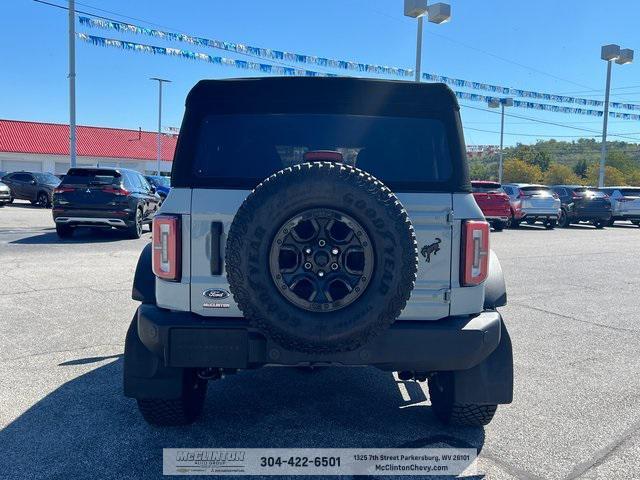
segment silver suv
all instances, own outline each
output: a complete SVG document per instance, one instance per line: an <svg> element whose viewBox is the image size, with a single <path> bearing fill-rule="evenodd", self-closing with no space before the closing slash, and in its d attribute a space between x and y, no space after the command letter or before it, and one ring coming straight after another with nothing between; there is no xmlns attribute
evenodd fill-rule
<svg viewBox="0 0 640 480"><path fill-rule="evenodd" d="M561 202L559 198L550 187L543 185L519 183L511 183L509 184L503 184L503 190L509 195L510 199L512 214L511 223L512 228L517 228L523 220L530 225L534 225L537 221L541 221L547 229L554 229L556 225L561 209Z"/></svg>
<svg viewBox="0 0 640 480"><path fill-rule="evenodd" d="M497 307L507 304L501 266L489 247L489 228L471 193L458 104L452 92L444 85L342 78L265 78L201 81L190 92L173 165L172 188L153 223L153 241L141 254L134 279L133 298L140 302L125 341L124 395L135 398L145 420L156 425L184 424L194 421L203 408L207 380L219 380L226 374L267 366L371 366L388 371L398 371L401 379L428 380L433 411L445 423L483 425L491 420L498 405L512 401L513 372L511 342Z"/></svg>
<svg viewBox="0 0 640 480"><path fill-rule="evenodd" d="M640 226L640 187L606 187L599 190L607 195L611 204L612 216L609 222L609 226L612 226L616 220L623 221L631 221L635 226Z"/></svg>

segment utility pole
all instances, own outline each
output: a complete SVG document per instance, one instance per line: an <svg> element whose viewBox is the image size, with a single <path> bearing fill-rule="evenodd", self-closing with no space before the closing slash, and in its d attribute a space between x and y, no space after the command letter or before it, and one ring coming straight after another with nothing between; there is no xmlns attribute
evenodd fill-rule
<svg viewBox="0 0 640 480"><path fill-rule="evenodd" d="M75 66L75 0L69 0L68 8L69 38L68 36L69 70L69 129L70 151L70 168L76 167L76 102L75 81L76 77Z"/></svg>
<svg viewBox="0 0 640 480"><path fill-rule="evenodd" d="M152 77L151 80L158 81L159 90L158 113L158 120L157 143L157 164L156 173L159 177L161 170L161 130L162 108L162 87L165 82L169 83L172 81L165 79L158 78L156 77Z"/></svg>

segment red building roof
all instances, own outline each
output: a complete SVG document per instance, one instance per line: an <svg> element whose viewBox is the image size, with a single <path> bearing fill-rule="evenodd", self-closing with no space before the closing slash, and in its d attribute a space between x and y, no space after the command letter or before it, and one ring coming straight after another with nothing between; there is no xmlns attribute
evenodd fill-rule
<svg viewBox="0 0 640 480"><path fill-rule="evenodd" d="M157 160L157 132L86 126L77 126L77 155L81 156ZM69 126L65 124L57 124L36 122L5 120L0 120L0 152L69 155ZM169 135L163 134L161 138L161 158L166 161L172 161L178 135Z"/></svg>

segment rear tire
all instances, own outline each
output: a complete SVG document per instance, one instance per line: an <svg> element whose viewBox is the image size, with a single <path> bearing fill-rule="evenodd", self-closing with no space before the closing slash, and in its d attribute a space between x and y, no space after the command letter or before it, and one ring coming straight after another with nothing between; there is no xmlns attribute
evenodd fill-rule
<svg viewBox="0 0 640 480"><path fill-rule="evenodd" d="M68 225L64 225L56 224L56 232L59 238L70 238L73 234L73 227L72 227Z"/></svg>
<svg viewBox="0 0 640 480"><path fill-rule="evenodd" d="M429 394L433 411L436 417L443 423L447 425L468 426L480 427L489 424L493 418L497 409L497 405L461 404L453 402L454 392L453 374L450 372L442 372L434 375L428 381Z"/></svg>
<svg viewBox="0 0 640 480"><path fill-rule="evenodd" d="M601 220L598 220L594 222L594 225L596 229L603 229L605 226L605 221Z"/></svg>
<svg viewBox="0 0 640 480"><path fill-rule="evenodd" d="M37 203L39 207L44 208L49 208L51 204L49 196L46 192L40 192L38 195L37 199Z"/></svg>
<svg viewBox="0 0 640 480"><path fill-rule="evenodd" d="M551 230L555 229L557 223L556 220L551 220L551 219L545 221L544 225L547 230Z"/></svg>
<svg viewBox="0 0 640 480"><path fill-rule="evenodd" d="M563 209L559 215L557 223L559 227L563 228L567 228L569 227L571 223L569 219L565 210Z"/></svg>
<svg viewBox="0 0 640 480"><path fill-rule="evenodd" d="M152 425L163 426L170 426L187 425L193 423L201 414L203 410L206 397L207 381L198 378L195 370L185 370L183 374L183 380L182 393L180 397L176 399L137 399L138 408L146 422Z"/></svg>
<svg viewBox="0 0 640 480"><path fill-rule="evenodd" d="M504 227L504 223L501 221L496 221L495 223L494 221L493 227L496 232L500 232L503 231Z"/></svg>
<svg viewBox="0 0 640 480"><path fill-rule="evenodd" d="M137 239L141 237L143 226L142 211L139 207L136 211L136 214L134 222L131 226L127 227L127 233L129 238L133 239Z"/></svg>

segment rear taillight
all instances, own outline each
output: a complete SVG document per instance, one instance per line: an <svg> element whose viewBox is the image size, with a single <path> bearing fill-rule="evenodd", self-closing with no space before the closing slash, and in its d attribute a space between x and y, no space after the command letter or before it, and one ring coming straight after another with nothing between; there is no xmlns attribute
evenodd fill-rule
<svg viewBox="0 0 640 480"><path fill-rule="evenodd" d="M153 255L153 272L159 278L170 281L179 281L181 277L180 220L179 216L165 215L159 215L154 217L153 222L153 239L152 243Z"/></svg>
<svg viewBox="0 0 640 480"><path fill-rule="evenodd" d="M469 221L463 222L462 227L461 278L461 286L474 286L480 284L487 278L488 272L489 246L489 224L484 221Z"/></svg>
<svg viewBox="0 0 640 480"><path fill-rule="evenodd" d="M129 191L122 187L116 186L108 186L101 189L105 193L110 193L119 196L125 196L129 195Z"/></svg>
<svg viewBox="0 0 640 480"><path fill-rule="evenodd" d="M62 186L58 186L60 187L56 187L53 191L53 193L58 194L67 192L71 192L75 191L75 188L74 187Z"/></svg>

